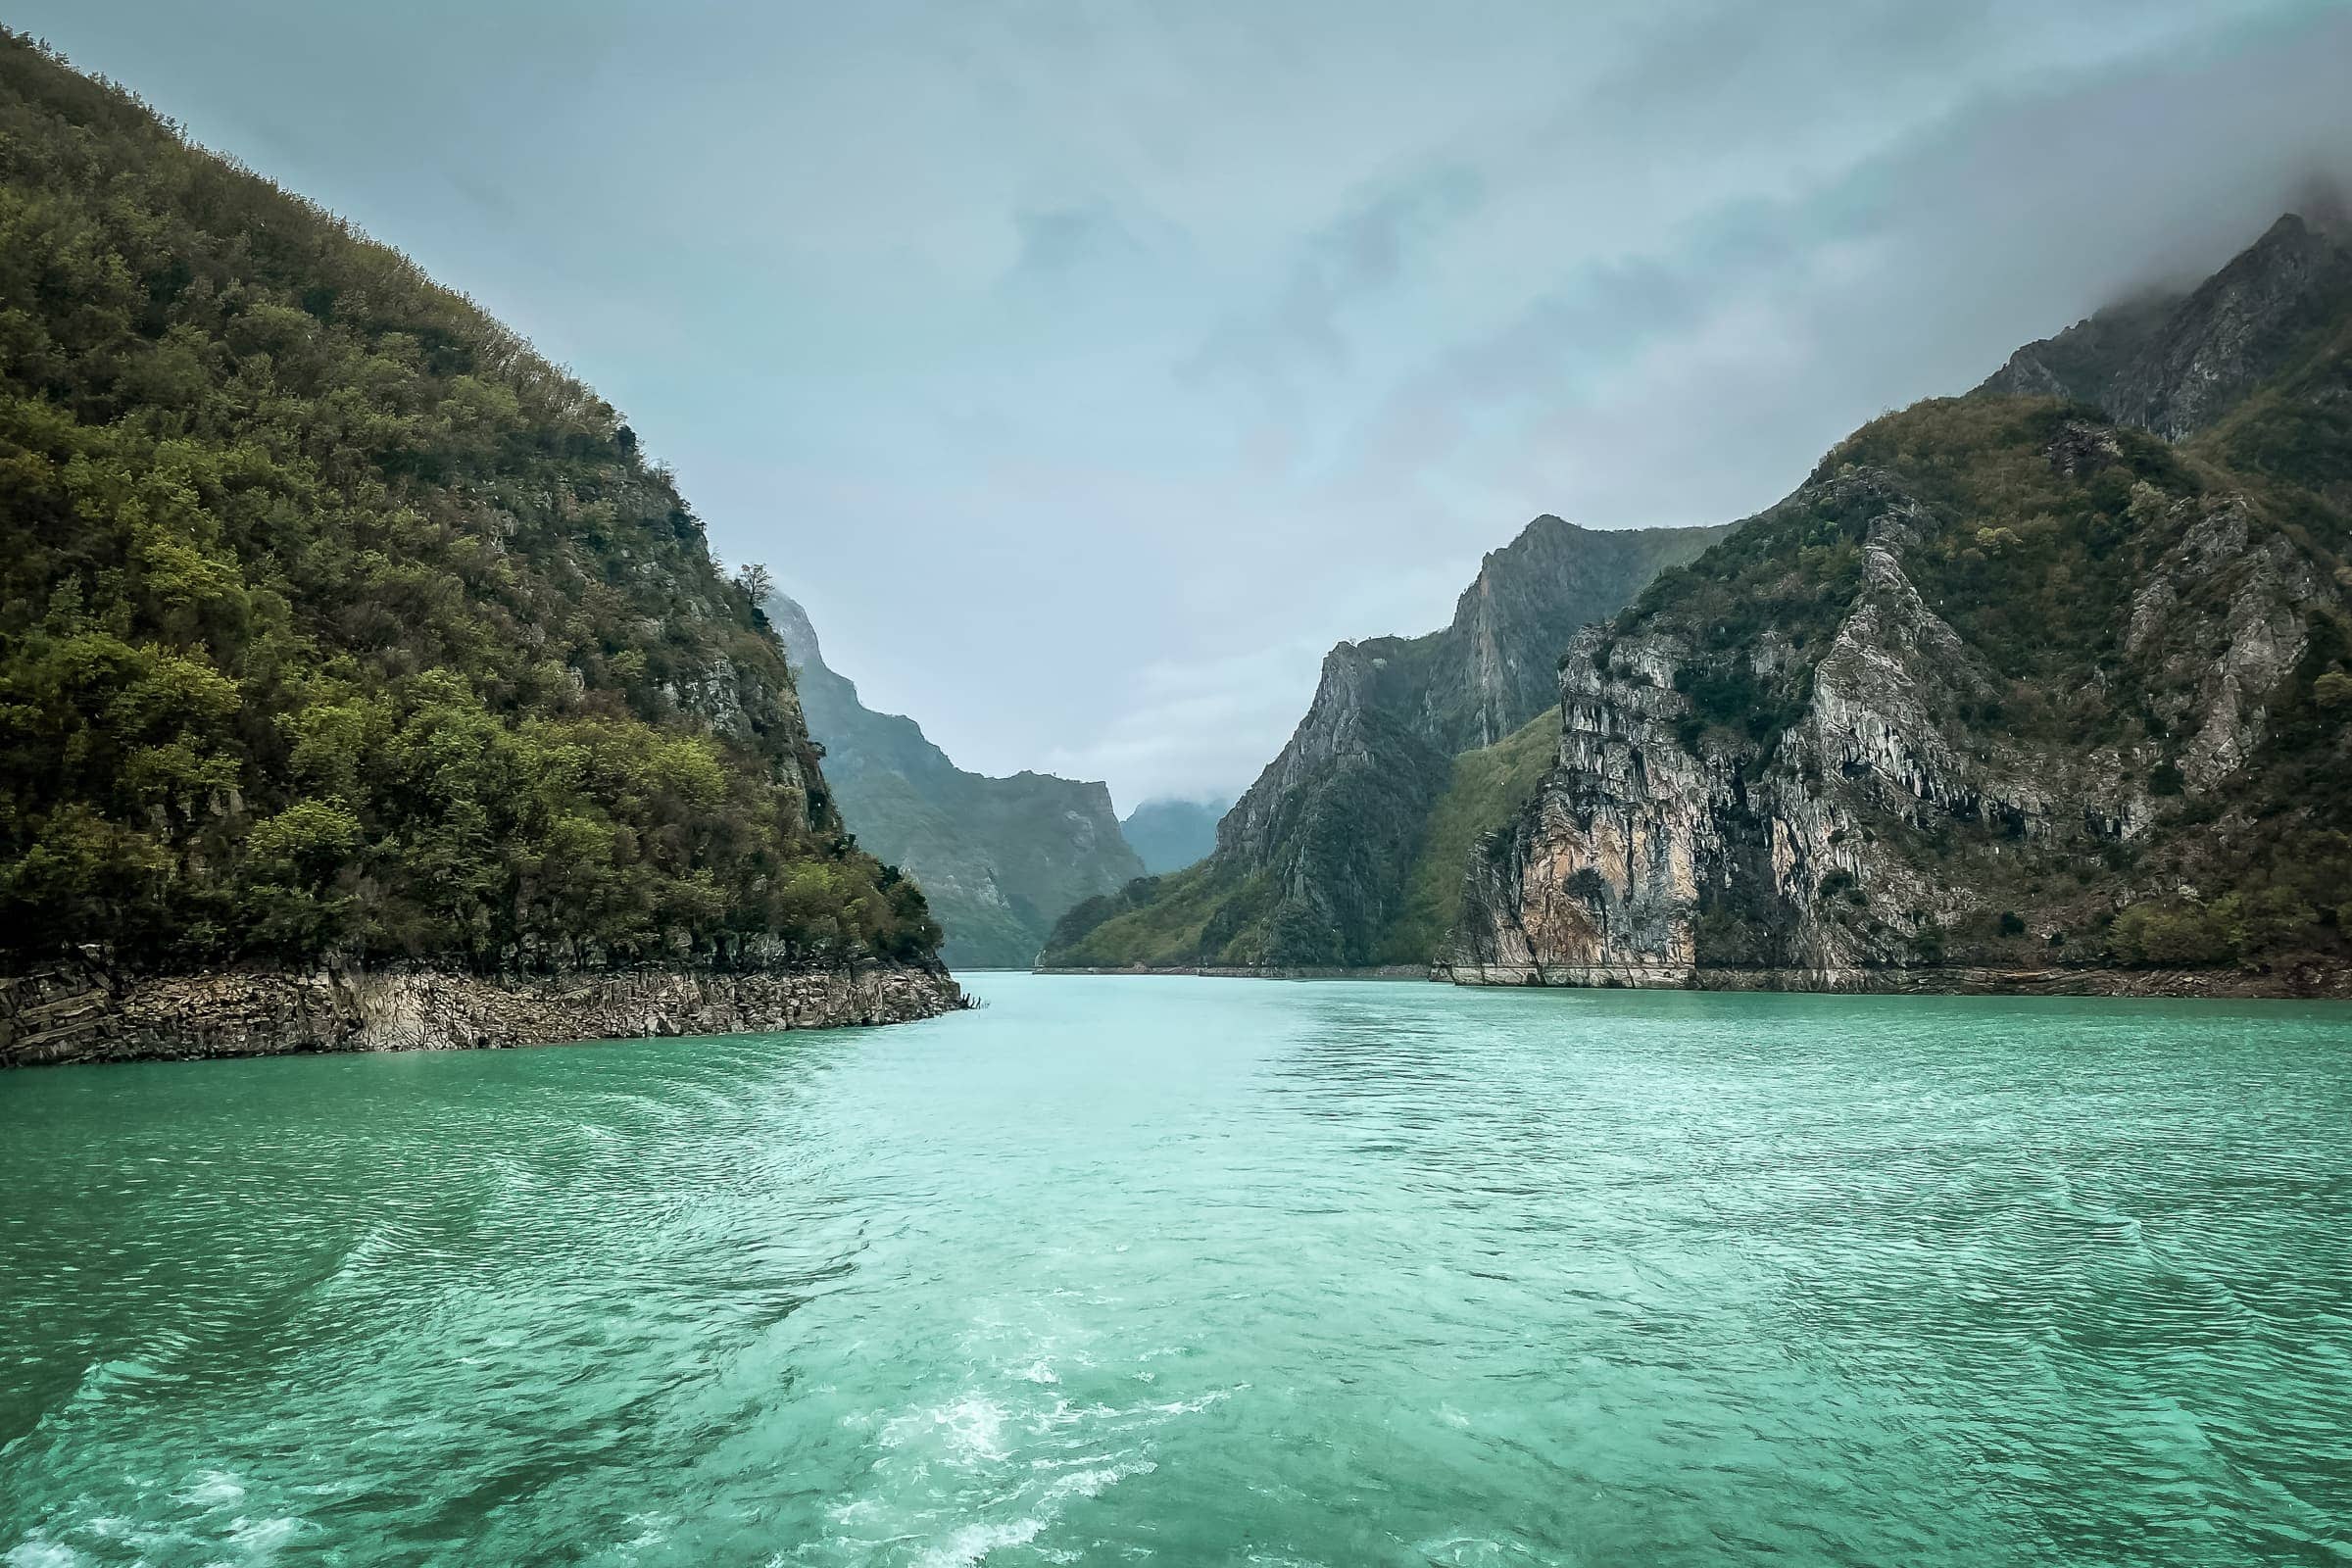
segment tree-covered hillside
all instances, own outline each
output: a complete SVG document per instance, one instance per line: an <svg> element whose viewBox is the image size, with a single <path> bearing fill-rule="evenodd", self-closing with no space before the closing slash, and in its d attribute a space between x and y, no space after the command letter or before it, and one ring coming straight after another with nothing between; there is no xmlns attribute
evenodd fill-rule
<svg viewBox="0 0 2352 1568"><path fill-rule="evenodd" d="M720 578L695 517L612 409L465 299L324 211L186 141L133 99L10 35L0 39L0 935L11 960L94 943L130 968L403 956L484 968L685 957L723 962L883 955L927 960L938 938L917 889L852 846L827 801L783 658L745 585Z"/></svg>
<svg viewBox="0 0 2352 1568"><path fill-rule="evenodd" d="M1456 921L1463 885L1462 866L1470 848L1486 835L1506 826L1527 802L1557 752L1557 710L1547 710L1501 741L1455 757L1435 792L1406 861L1396 909L1364 956L1340 967L1420 966L1441 950ZM1269 967L1232 955L1229 932L1262 920L1275 902L1278 884L1269 872L1238 873L1230 862L1213 858L1133 882L1113 895L1087 900L1057 921L1048 946L1047 964L1071 968ZM1348 813L1336 809L1327 819L1337 828ZM1296 967L1323 967L1300 959Z"/></svg>

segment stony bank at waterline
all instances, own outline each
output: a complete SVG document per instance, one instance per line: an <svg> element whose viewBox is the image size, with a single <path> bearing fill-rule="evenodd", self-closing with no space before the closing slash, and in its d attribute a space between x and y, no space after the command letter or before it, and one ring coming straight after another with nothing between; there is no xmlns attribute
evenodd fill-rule
<svg viewBox="0 0 2352 1568"><path fill-rule="evenodd" d="M89 963L70 963L22 977L0 977L0 1067L148 1058L190 1058L331 1052L502 1048L581 1040L761 1032L904 1022L937 1015L966 1004L959 987L944 970L871 962L845 966L739 971L647 968L501 978L431 969L321 968L305 972L246 970L176 976L116 977Z"/></svg>

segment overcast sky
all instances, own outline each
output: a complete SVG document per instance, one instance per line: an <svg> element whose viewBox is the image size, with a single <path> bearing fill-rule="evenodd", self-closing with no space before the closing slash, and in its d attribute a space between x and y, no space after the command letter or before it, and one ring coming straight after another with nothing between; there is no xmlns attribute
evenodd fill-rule
<svg viewBox="0 0 2352 1568"><path fill-rule="evenodd" d="M1972 385L2007 355L2154 273L2205 271L2256 234L2315 171L2352 162L2352 6L2277 0L1957 0L1835 4L700 4L666 0L425 0L397 7L301 0L17 0L8 20L132 87L206 142L339 211L486 305L606 394L679 475L723 560L766 562L873 707L911 713L963 766L1107 778L1123 809L1153 794L1239 790L1288 737L1332 641L1440 626L1480 558L1544 511L1596 527L1728 520L1776 501L1844 431L1886 408Z"/></svg>

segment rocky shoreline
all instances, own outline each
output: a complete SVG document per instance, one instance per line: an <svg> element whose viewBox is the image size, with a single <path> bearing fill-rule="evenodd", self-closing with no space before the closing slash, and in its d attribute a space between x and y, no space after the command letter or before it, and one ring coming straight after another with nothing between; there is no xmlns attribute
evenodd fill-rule
<svg viewBox="0 0 2352 1568"><path fill-rule="evenodd" d="M637 969L535 975L484 976L431 969L234 970L186 975L113 976L93 964L75 963L0 979L0 1067L145 1059L176 1059L332 1052L492 1049L586 1040L776 1031L914 1021L967 1005L961 990L944 970L877 963L797 970Z"/></svg>
<svg viewBox="0 0 2352 1568"><path fill-rule="evenodd" d="M2352 1000L2352 971L2316 965L2267 973L2226 968L2146 969L2085 966L2022 969L1962 965L1881 966L1811 969L1616 964L1440 963L1360 967L1252 967L1213 966L1039 967L1027 972L1045 975L1101 976L1180 976L1288 980L1409 980L1476 987L1541 987L1566 989L1651 989L1873 995L1977 995L2273 1000Z"/></svg>
<svg viewBox="0 0 2352 1568"><path fill-rule="evenodd" d="M1427 981L1433 977L1426 964L1399 964L1358 967L1337 966L1039 966L1028 972L1043 975L1110 976L1191 976L1198 977L1304 980L1328 979Z"/></svg>
<svg viewBox="0 0 2352 1568"><path fill-rule="evenodd" d="M1431 978L1467 986L1534 986L1598 989L1674 989L1789 993L2057 996L2128 998L2352 1000L2352 972L2319 965L2265 973L2227 968L2144 969L2101 967L2018 969L1957 965L1779 969L1625 964L1439 963Z"/></svg>

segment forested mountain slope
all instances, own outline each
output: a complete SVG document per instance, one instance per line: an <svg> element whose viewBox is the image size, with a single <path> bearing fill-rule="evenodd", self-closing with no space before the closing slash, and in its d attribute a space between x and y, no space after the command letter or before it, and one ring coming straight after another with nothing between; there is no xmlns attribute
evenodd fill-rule
<svg viewBox="0 0 2352 1568"><path fill-rule="evenodd" d="M2195 292L2102 317L2020 354L1977 396L1925 403L1871 423L1833 451L1796 493L1577 640L1562 664L1559 752L1532 806L1473 852L1448 965L1458 979L1566 983L2297 991L2344 990L2352 947L2352 260L2341 235L2290 216Z"/></svg>
<svg viewBox="0 0 2352 1568"><path fill-rule="evenodd" d="M811 732L823 749L825 774L843 817L862 845L919 881L945 933L943 957L955 967L1026 967L1036 956L1055 919L1082 900L1114 890L1146 870L1125 841L1105 785L1028 772L1000 779L958 769L911 718L873 712L859 702L855 684L826 666L814 628L798 603L776 594L766 607L783 637Z"/></svg>
<svg viewBox="0 0 2352 1568"><path fill-rule="evenodd" d="M116 973L401 961L480 972L667 962L734 967L888 959L931 967L938 935L916 887L849 845L824 786L782 653L745 585L720 577L692 511L610 407L468 302L324 211L182 139L123 91L84 78L13 34L0 40L0 951L11 967L92 947Z"/></svg>

